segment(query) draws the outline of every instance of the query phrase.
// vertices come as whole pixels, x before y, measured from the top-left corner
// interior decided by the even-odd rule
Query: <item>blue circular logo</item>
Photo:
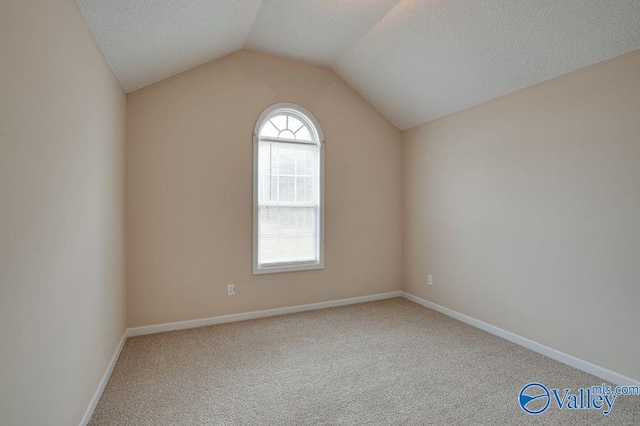
[[[546,386],[540,383],[529,383],[521,389],[519,396],[519,403],[522,409],[527,413],[533,415],[537,415],[546,411],[550,403],[550,393]]]

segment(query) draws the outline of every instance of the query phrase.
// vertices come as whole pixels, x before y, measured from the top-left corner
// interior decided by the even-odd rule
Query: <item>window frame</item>
[[[315,116],[307,110],[299,105],[292,103],[276,103],[265,109],[259,117],[254,128],[253,139],[253,231],[253,275],[325,269],[324,249],[325,245],[325,191],[324,187],[325,177],[325,142],[322,130]],[[258,168],[260,133],[263,124],[280,112],[292,112],[298,115],[302,115],[315,131],[317,139],[315,143],[296,142],[283,140],[283,143],[314,145],[318,146],[318,170],[319,200],[317,225],[318,245],[318,261],[304,264],[292,263],[277,264],[276,266],[259,266],[258,261],[259,229]],[[264,138],[270,140],[273,138]]]

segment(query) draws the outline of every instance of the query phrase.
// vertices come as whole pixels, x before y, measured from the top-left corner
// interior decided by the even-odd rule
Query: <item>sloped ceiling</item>
[[[78,5],[112,69],[127,92],[134,90],[243,48],[282,56],[332,69],[367,99],[400,129],[406,129],[609,58],[640,48],[640,0],[240,0],[77,0]]]

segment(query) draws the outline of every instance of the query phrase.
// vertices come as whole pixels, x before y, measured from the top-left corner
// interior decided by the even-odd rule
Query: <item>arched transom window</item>
[[[323,257],[323,138],[319,125],[310,113],[297,105],[287,104],[276,104],[264,111],[257,123],[254,135],[254,261],[253,270],[255,274],[324,268]]]

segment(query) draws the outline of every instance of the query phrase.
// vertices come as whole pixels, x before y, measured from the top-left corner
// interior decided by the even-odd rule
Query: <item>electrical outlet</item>
[[[434,285],[433,275],[432,277],[432,275],[428,275],[427,282],[428,285]]]
[[[227,287],[227,292],[228,296],[234,296],[235,294],[235,284],[229,284]]]

